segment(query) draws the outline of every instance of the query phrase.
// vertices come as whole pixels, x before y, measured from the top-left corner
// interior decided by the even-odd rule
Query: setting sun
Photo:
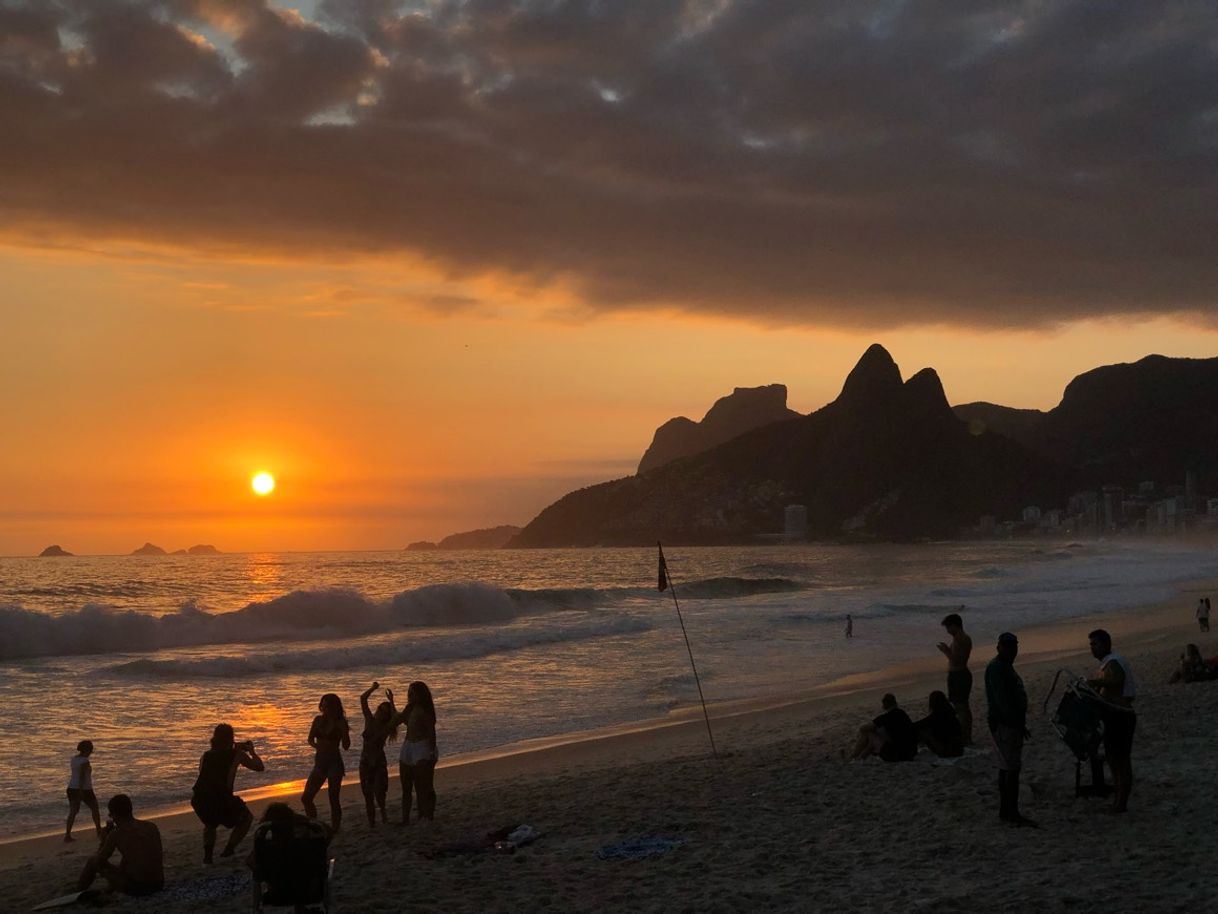
[[[275,489],[275,482],[274,478],[270,473],[264,472],[259,472],[251,479],[251,487],[255,493],[261,496],[269,495]]]

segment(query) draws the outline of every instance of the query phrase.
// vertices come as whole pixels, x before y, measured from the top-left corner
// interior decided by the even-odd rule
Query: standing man
[[[1023,742],[1029,734],[1026,728],[1027,700],[1025,688],[1013,665],[1018,653],[1018,641],[1014,634],[1005,631],[998,637],[996,657],[986,666],[985,681],[988,710],[988,724],[999,758],[1000,820],[1021,827],[1037,827],[1037,823],[1019,813],[1018,805]]]
[[[134,819],[132,802],[126,794],[120,794],[109,799],[108,810],[111,819],[98,852],[89,858],[78,880],[78,891],[87,890],[99,874],[106,880],[112,890],[134,896],[145,896],[160,891],[164,885],[162,844],[159,829],[153,822]],[[117,866],[108,861],[116,850],[122,857]]]
[[[1088,685],[1096,689],[1107,704],[1103,708],[1104,731],[1103,738],[1105,754],[1113,776],[1114,798],[1112,813],[1125,813],[1132,786],[1131,750],[1136,724],[1136,714],[1133,708],[1136,686],[1130,665],[1124,658],[1112,651],[1111,637],[1106,630],[1098,629],[1089,634],[1091,656],[1100,661],[1101,666],[1096,678],[1088,680]]]
[[[950,644],[941,642],[936,645],[948,660],[947,694],[960,722],[964,745],[971,745],[973,720],[969,703],[973,680],[972,674],[968,667],[972,646],[971,637],[964,631],[961,617],[957,612],[946,616],[941,622],[951,639]]]
[[[1209,627],[1210,603],[1208,597],[1199,599],[1196,614],[1199,625],[1199,629],[1201,633],[1209,633]]]
[[[847,614],[846,618],[845,637],[850,640],[853,636],[853,623],[851,614]]]

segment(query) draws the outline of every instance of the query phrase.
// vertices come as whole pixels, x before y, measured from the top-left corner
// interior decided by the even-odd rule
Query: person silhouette
[[[365,726],[362,735],[362,744],[359,765],[360,785],[364,798],[369,825],[374,827],[376,823],[376,807],[380,810],[382,824],[387,821],[386,805],[388,786],[388,776],[385,743],[397,739],[398,725],[393,721],[397,713],[391,689],[385,690],[387,700],[380,703],[375,712],[371,712],[368,700],[373,691],[379,688],[379,682],[374,682],[360,697]]]
[[[258,772],[265,771],[265,766],[255,749],[252,740],[237,745],[232,726],[223,722],[215,727],[209,748],[201,757],[198,777],[193,787],[191,805],[204,826],[204,863],[212,863],[218,828],[222,826],[232,829],[221,857],[232,856],[254,820],[243,800],[233,792],[236,771],[240,766]]]
[[[133,805],[129,796],[120,793],[108,801],[108,812],[111,818],[101,845],[96,854],[90,857],[80,875],[77,885],[78,891],[86,891],[99,874],[107,881],[111,890],[137,897],[152,895],[164,887],[163,848],[159,828],[153,822],[136,819],[133,814]],[[110,864],[109,859],[117,851],[121,857],[119,865]]]
[[[400,750],[399,771],[402,790],[402,825],[409,824],[412,787],[418,798],[418,815],[421,820],[433,821],[436,801],[434,786],[434,772],[438,756],[436,734],[436,715],[433,698],[427,684],[415,680],[408,688],[407,705],[394,719],[395,723],[405,721],[407,733]]]
[[[75,840],[72,836],[72,828],[82,802],[90,809],[98,840],[102,839],[99,805],[93,788],[91,758],[95,745],[88,739],[79,742],[77,746],[77,755],[70,760],[70,778],[67,790],[69,806],[64,842],[68,843]]]
[[[317,811],[314,800],[324,782],[328,786],[328,798],[331,811],[331,828],[337,833],[341,827],[342,813],[340,795],[345,769],[342,751],[350,748],[350,730],[340,697],[334,693],[326,693],[319,701],[319,713],[313,720],[308,737],[308,742],[315,750],[314,766],[307,780],[301,800],[308,818],[317,819]]]

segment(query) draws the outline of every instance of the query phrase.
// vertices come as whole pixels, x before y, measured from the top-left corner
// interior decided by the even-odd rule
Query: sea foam
[[[241,609],[225,613],[210,613],[189,600],[175,611],[161,614],[114,609],[97,603],[56,614],[33,611],[19,606],[0,606],[0,661],[39,657],[140,652],[209,645],[349,639],[413,628],[505,624],[523,617],[553,612],[606,608],[656,593],[652,587],[505,589],[478,582],[430,584],[399,593],[386,600],[373,600],[352,589],[297,590],[268,601],[252,602]],[[681,595],[701,599],[726,599],[755,594],[796,590],[802,585],[787,579],[756,579],[728,577],[694,581],[682,587]]]

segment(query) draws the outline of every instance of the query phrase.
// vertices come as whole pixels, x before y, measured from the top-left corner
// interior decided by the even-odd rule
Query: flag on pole
[[[661,547],[658,547],[658,589],[661,593],[668,588],[668,573],[665,558]]]

